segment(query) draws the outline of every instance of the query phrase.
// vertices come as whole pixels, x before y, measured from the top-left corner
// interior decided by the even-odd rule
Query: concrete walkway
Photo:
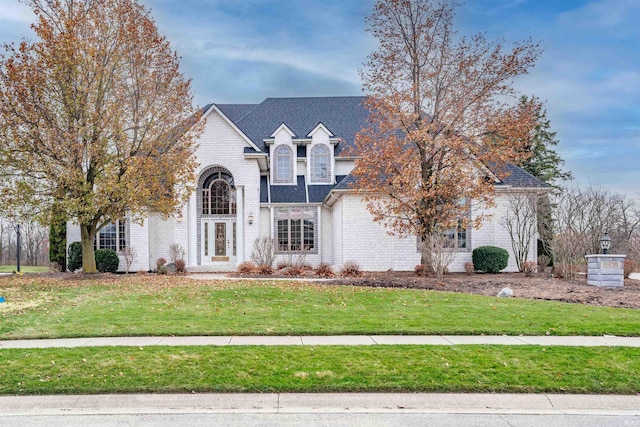
[[[22,396],[0,396],[0,416],[30,415],[149,414],[216,413],[376,413],[422,413],[525,414],[583,414],[640,416],[640,396],[620,395],[511,394],[387,393],[310,393],[218,394],[207,393],[203,394],[144,394],[98,395]]]
[[[18,340],[8,340],[0,341],[0,349],[19,348],[48,348],[102,346],[178,346],[182,345],[199,346],[235,346],[248,345],[293,346],[305,345],[312,346],[341,345],[497,345],[581,346],[589,347],[600,346],[640,347],[640,337],[587,336],[434,336],[386,335],[382,336],[351,335],[353,336],[224,336],[116,337]]]

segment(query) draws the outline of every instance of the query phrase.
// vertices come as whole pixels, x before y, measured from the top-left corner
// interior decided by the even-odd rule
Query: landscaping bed
[[[479,274],[450,274],[445,276],[444,280],[440,281],[435,278],[417,276],[411,272],[392,272],[365,272],[361,277],[336,279],[328,283],[339,285],[423,289],[457,292],[490,296],[496,296],[500,290],[506,287],[512,289],[516,298],[524,298],[603,306],[633,308],[640,308],[640,281],[636,280],[625,279],[625,285],[621,288],[601,288],[593,286],[587,284],[586,276],[583,280],[568,280],[553,278],[540,274],[533,277],[526,277],[521,273]]]

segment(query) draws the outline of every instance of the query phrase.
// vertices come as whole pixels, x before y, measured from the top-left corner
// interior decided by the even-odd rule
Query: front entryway
[[[202,232],[202,264],[217,263],[230,263],[235,264],[237,253],[237,223],[235,219],[203,219],[201,228]]]

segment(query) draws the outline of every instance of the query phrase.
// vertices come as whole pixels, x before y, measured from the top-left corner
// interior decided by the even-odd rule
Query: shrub
[[[284,272],[285,275],[295,277],[301,276],[303,275],[305,270],[304,270],[303,266],[295,265],[290,265]]]
[[[286,262],[282,261],[277,264],[277,268],[278,270],[282,270],[288,267],[289,266]]]
[[[640,265],[635,261],[630,259],[626,259],[624,262],[624,276],[625,278],[629,278],[629,276],[632,272],[640,270]]]
[[[348,261],[343,265],[342,270],[342,275],[346,277],[354,277],[361,276],[362,274],[360,267],[358,263],[354,261]]]
[[[125,266],[125,273],[128,274],[130,270],[132,263],[136,260],[137,256],[137,251],[132,247],[127,247],[120,251],[119,255],[123,257],[124,262]]]
[[[474,265],[472,262],[466,262],[464,265],[465,271],[467,275],[471,275],[473,274],[475,270]]]
[[[269,237],[263,237],[255,240],[253,246],[251,257],[252,261],[259,266],[264,265],[272,266],[275,259],[277,247],[277,243],[273,238]]]
[[[531,261],[527,261],[523,263],[523,271],[526,277],[532,277],[534,273],[535,273],[537,269],[537,265],[535,262]]]
[[[166,259],[162,258],[158,258],[156,262],[156,272],[159,274],[163,274],[161,275],[167,274],[167,270],[166,263],[167,263]]]
[[[117,271],[119,264],[119,258],[116,252],[112,249],[99,249],[95,252],[96,266],[97,270],[103,273],[107,272],[110,273],[114,273]]]
[[[551,263],[551,257],[543,254],[538,256],[538,264],[540,268],[540,271],[544,272],[546,269]]]
[[[492,246],[482,246],[473,250],[472,255],[473,263],[475,270],[491,273],[497,273],[507,267],[509,254],[505,249]]]
[[[261,264],[257,266],[256,270],[258,274],[263,275],[269,275],[273,274],[273,269],[271,265],[267,264]]]
[[[67,267],[69,271],[74,271],[82,268],[82,247],[81,242],[74,242],[69,245],[68,252],[67,263]]]
[[[255,272],[256,268],[255,264],[254,263],[249,261],[245,261],[238,265],[237,269],[240,274],[251,274]]]
[[[316,276],[328,278],[329,277],[334,277],[334,273],[331,266],[327,263],[321,263],[316,267],[314,271]]]
[[[177,260],[184,260],[186,254],[185,250],[181,245],[177,243],[174,243],[169,246],[169,250],[168,253],[170,261],[175,264]]]
[[[421,276],[424,275],[424,266],[423,264],[419,264],[414,267],[414,274]]]
[[[174,265],[175,263],[176,271],[177,273],[181,273],[181,274],[186,272],[186,261],[183,259],[176,259]]]

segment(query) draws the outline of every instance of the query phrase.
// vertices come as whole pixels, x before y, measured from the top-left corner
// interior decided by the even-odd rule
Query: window
[[[292,148],[286,145],[279,145],[274,152],[274,183],[293,183],[293,152]]]
[[[312,253],[317,253],[317,231],[316,227],[317,221],[317,208],[294,208],[277,210],[275,217],[275,226],[277,243],[279,252],[299,252],[303,250]]]
[[[458,249],[467,249],[467,231],[465,227],[464,228],[461,220],[459,222],[458,226],[442,230],[442,234],[447,237],[452,241],[451,247]],[[417,239],[417,252],[421,252],[422,248],[422,241],[419,236]]]
[[[228,173],[224,171],[217,171],[208,177],[204,183],[202,191],[202,215],[236,215],[236,192],[234,185],[233,177]]]
[[[311,182],[330,182],[331,180],[330,162],[331,162],[330,150],[328,146],[324,144],[318,144],[313,147],[311,151]]]
[[[127,234],[126,220],[122,219],[105,226],[98,232],[94,241],[94,249],[111,249],[117,252],[124,250],[127,246]]]

